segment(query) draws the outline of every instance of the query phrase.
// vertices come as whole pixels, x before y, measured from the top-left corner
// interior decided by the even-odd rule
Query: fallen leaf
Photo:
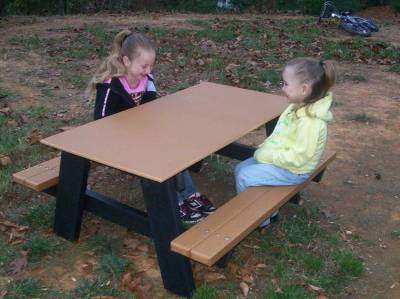
[[[137,249],[143,252],[148,252],[149,249],[147,245],[146,244],[142,244],[138,246],[137,245]]]
[[[204,275],[204,280],[207,282],[211,282],[219,280],[226,279],[226,277],[222,274],[214,272],[209,272]]]
[[[7,290],[3,289],[5,290],[0,290],[0,299],[3,299],[6,294],[7,294]]]
[[[227,266],[230,273],[234,274],[238,272],[237,271],[239,270],[239,265],[231,261],[229,261]]]
[[[315,298],[318,299],[329,299],[329,298],[323,295],[319,295]]]
[[[242,280],[247,283],[250,284],[252,284],[254,281],[254,279],[252,275],[244,275],[243,277],[242,275]]]
[[[123,243],[124,246],[128,249],[134,250],[138,248],[138,247],[141,243],[141,241],[133,238],[126,238]]]
[[[12,162],[9,156],[0,155],[0,166],[7,166],[11,164]]]
[[[28,143],[32,145],[33,144],[38,144],[41,139],[43,138],[42,133],[37,129],[33,129],[35,130],[31,131],[29,135],[26,139]]]
[[[258,269],[262,269],[267,267],[267,265],[265,264],[257,264],[255,267]]]
[[[123,274],[121,281],[121,284],[123,288],[125,288],[129,287],[129,286],[132,281],[132,276],[131,272],[126,272],[128,273]]]
[[[246,283],[242,281],[240,284],[240,288],[242,292],[242,293],[246,298],[248,295],[249,291],[249,287]]]
[[[154,298],[151,294],[150,292],[151,286],[150,284],[146,284],[144,285],[137,285],[135,289],[135,292],[138,297],[138,298],[143,299],[150,299]]]
[[[21,254],[21,256],[12,262],[13,270],[12,269],[12,274],[16,276],[20,275],[25,269],[28,263],[27,254],[28,256],[28,251],[22,251]]]

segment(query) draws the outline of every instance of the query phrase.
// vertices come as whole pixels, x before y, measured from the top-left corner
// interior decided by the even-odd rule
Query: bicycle
[[[319,18],[319,23],[323,19],[329,18],[331,17],[339,19],[341,24],[338,26],[347,32],[364,37],[368,37],[372,34],[370,33],[379,31],[379,27],[371,18],[367,18],[367,19],[352,15],[352,12],[339,12],[333,3],[333,1],[324,1]]]

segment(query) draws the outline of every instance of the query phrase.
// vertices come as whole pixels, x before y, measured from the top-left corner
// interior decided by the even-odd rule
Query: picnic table
[[[252,155],[254,148],[236,142],[239,138],[267,123],[267,131],[272,131],[274,123],[287,105],[285,97],[206,82],[197,85],[123,112],[89,123],[41,140],[43,144],[58,149],[62,152],[58,183],[56,193],[56,204],[54,229],[56,234],[70,240],[78,240],[84,210],[134,230],[153,239],[165,289],[182,296],[190,296],[195,289],[190,260],[186,257],[171,251],[171,241],[181,234],[184,230],[179,216],[178,205],[176,197],[177,177],[182,171],[195,164],[213,153],[217,153],[241,160]],[[87,180],[90,167],[90,160],[140,177],[146,208],[146,212],[135,209],[103,195],[87,189]]]

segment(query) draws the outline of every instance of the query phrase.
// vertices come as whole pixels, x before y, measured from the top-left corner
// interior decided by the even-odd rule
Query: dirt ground
[[[319,200],[308,204],[319,207],[327,221],[336,223],[344,234],[344,239],[351,234],[360,236],[365,241],[352,245],[366,267],[366,274],[351,284],[345,298],[400,298],[400,116],[400,74],[388,72],[386,66],[338,63],[338,82],[334,88],[335,102],[333,109],[334,119],[330,125],[328,148],[337,151],[337,159],[330,166],[321,183],[310,186],[306,191],[305,198],[311,195]],[[186,18],[208,18],[213,16],[176,14],[172,15],[149,14],[143,17],[134,15],[116,15],[102,15],[37,18],[15,18],[7,20],[7,24],[0,27],[0,42],[3,47],[12,36],[28,32],[49,35],[56,35],[67,25],[78,27],[84,24],[102,21],[112,25],[116,28],[128,27],[135,23],[179,26]],[[43,58],[32,53],[25,59],[14,59],[3,55],[0,60],[0,73],[2,86],[18,93],[24,98],[24,102],[17,102],[13,105],[28,105],[35,102],[40,94],[38,87],[42,84],[58,85],[60,91],[67,91],[68,96],[55,97],[53,104],[64,110],[69,110],[70,116],[87,114],[87,107],[76,90],[72,89],[59,77],[51,77],[44,83],[37,79],[28,83],[24,79],[24,72],[44,62]],[[400,45],[400,23],[395,19],[373,37]],[[221,198],[229,198],[233,193],[232,187],[216,186],[204,186],[201,177],[194,178],[209,191],[211,199],[217,201]],[[354,116],[364,113],[369,116],[368,121],[354,121]],[[365,81],[355,82],[347,78],[360,75],[367,77]],[[158,272],[154,270],[149,277],[160,280]],[[381,22],[387,21],[387,15],[379,16]],[[254,133],[250,138],[257,137]],[[244,15],[240,18],[250,18]]]

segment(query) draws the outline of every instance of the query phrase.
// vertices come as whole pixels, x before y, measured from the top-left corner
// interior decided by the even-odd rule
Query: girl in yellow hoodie
[[[273,132],[256,150],[253,157],[243,161],[237,165],[235,169],[236,189],[239,194],[251,186],[295,185],[304,182],[317,165],[326,145],[327,135],[327,122],[333,118],[329,109],[332,102],[332,93],[329,91],[335,82],[335,70],[333,64],[329,62],[324,62],[311,58],[296,58],[287,63],[282,73],[283,83],[282,89],[286,96],[290,105],[281,115]],[[266,219],[260,226],[264,227],[270,223],[270,219]],[[271,217],[278,215],[277,210]]]

